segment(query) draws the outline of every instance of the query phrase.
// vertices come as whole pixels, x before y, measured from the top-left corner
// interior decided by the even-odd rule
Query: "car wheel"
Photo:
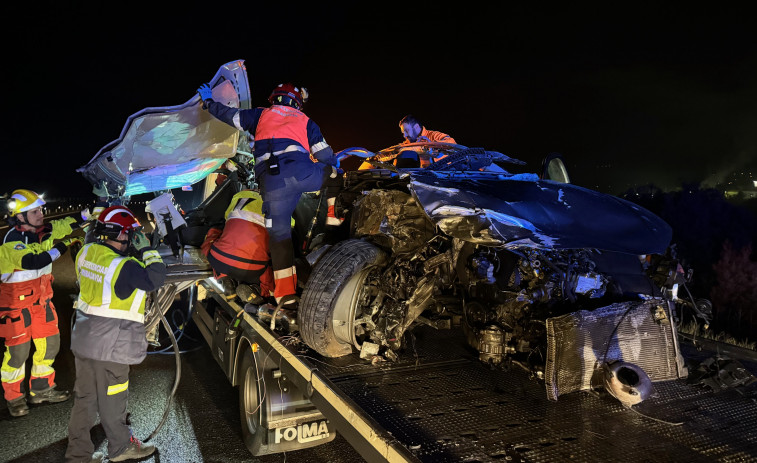
[[[355,239],[350,239],[332,246],[325,255],[321,257],[311,273],[302,295],[299,307],[299,323],[300,333],[304,342],[318,353],[326,357],[338,357],[350,354],[353,346],[359,347],[355,337],[354,321],[360,293],[364,282],[370,271],[383,264],[387,256],[382,250],[366,241]]]
[[[239,375],[239,405],[241,426],[244,444],[253,455],[258,455],[267,432],[262,423],[262,417],[265,410],[264,396],[261,392],[259,379],[263,373],[258,369],[258,365],[253,356],[251,349],[246,349],[241,360]]]

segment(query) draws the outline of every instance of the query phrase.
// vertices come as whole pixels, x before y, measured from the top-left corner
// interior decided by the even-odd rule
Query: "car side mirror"
[[[548,154],[544,159],[542,163],[542,168],[541,179],[550,180],[562,183],[571,183],[562,155],[559,153],[554,152]]]

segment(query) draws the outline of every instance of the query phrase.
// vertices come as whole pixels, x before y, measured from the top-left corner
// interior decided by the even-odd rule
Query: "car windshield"
[[[96,185],[105,182],[109,195],[124,197],[188,186],[200,181],[221,166],[225,160],[233,156],[240,150],[250,152],[247,137],[241,136],[239,131],[216,119],[203,110],[198,95],[193,95],[186,103],[175,106],[145,108],[128,118],[119,138],[103,147],[86,165],[78,169],[91,184]],[[243,61],[237,60],[223,65],[209,82],[213,90],[213,98],[231,107],[250,108],[250,93]]]

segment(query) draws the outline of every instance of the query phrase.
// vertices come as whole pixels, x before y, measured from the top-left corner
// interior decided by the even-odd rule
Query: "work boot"
[[[218,280],[221,285],[223,289],[224,293],[224,297],[228,300],[233,300],[237,295],[235,286],[233,282],[227,277],[223,277]]]
[[[41,393],[30,392],[29,403],[34,404],[39,404],[47,402],[54,403],[62,402],[68,400],[71,396],[70,391],[61,391],[54,388],[51,388]]]
[[[278,305],[284,310],[291,311],[292,313],[296,313],[298,309],[299,303],[300,300],[298,296],[294,295],[283,296]]]
[[[261,294],[260,289],[258,285],[253,285],[241,284],[236,287],[236,295],[241,299],[242,303],[251,303],[255,305],[260,305],[265,301]]]
[[[153,444],[147,444],[143,443],[133,436],[132,435],[130,444],[124,452],[114,457],[110,457],[108,461],[115,462],[119,462],[128,460],[145,458],[155,452],[156,448]]]
[[[30,412],[25,398],[23,396],[7,402],[7,404],[10,414],[14,417],[18,417],[26,415]]]

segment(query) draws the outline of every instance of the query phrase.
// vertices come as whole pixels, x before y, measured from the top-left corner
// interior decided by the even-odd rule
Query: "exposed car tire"
[[[334,322],[351,317],[354,321],[354,307],[348,307],[353,294],[342,294],[344,290],[354,292],[360,289],[362,281],[356,281],[365,277],[366,271],[373,267],[384,263],[386,255],[382,250],[364,240],[350,239],[336,244],[321,258],[311,272],[307,285],[302,294],[299,307],[299,327],[302,340],[310,347],[325,357],[340,357],[352,352],[353,343],[343,335],[338,335],[334,328]]]
[[[253,356],[251,349],[245,349],[240,365],[239,374],[239,402],[240,418],[243,440],[249,451],[254,455],[260,454],[267,431],[262,424],[263,414],[266,410],[265,395],[261,388],[260,378],[262,374]]]

